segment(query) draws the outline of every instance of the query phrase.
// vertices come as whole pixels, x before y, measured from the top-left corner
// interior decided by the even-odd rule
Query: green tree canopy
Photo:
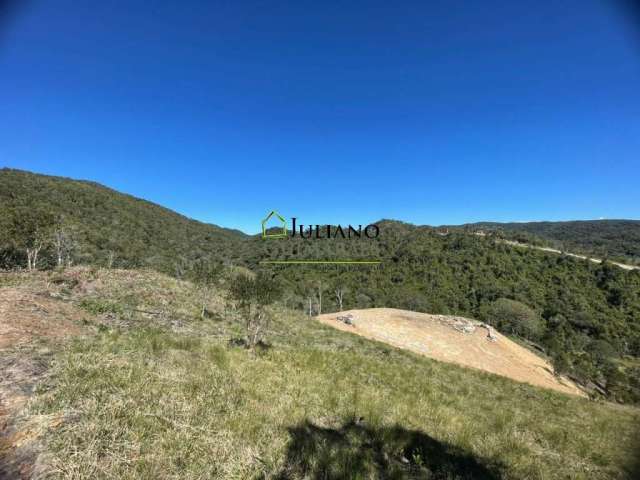
[[[517,301],[505,298],[499,298],[490,306],[488,314],[488,321],[502,331],[518,335],[530,339],[538,339],[542,334],[544,330],[544,323],[542,319],[536,312],[526,305]]]

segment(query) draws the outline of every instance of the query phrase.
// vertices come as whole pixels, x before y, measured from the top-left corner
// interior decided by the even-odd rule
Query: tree
[[[346,289],[342,284],[338,284],[335,288],[334,292],[338,305],[339,312],[343,310],[343,302],[344,294],[346,293]]]
[[[194,282],[199,288],[201,295],[201,311],[200,315],[201,319],[204,319],[206,311],[206,306],[210,297],[212,288],[218,281],[224,267],[220,263],[215,263],[205,260],[199,260],[194,263],[192,270],[192,278]]]
[[[107,253],[107,258],[106,263],[107,269],[112,269],[116,258],[116,254],[113,250],[109,250]]]
[[[25,251],[27,259],[27,269],[30,271],[36,269],[40,253],[50,243],[50,234],[53,223],[53,218],[49,213],[28,208],[15,209],[12,213],[12,220],[10,224],[11,233],[11,237],[16,248],[22,249]]]
[[[317,284],[317,297],[318,311],[318,315],[322,315],[322,302],[323,290],[323,286],[321,281],[320,280]]]
[[[519,335],[531,339],[536,339],[540,337],[544,330],[544,325],[543,321],[539,315],[525,304],[517,301],[505,298],[498,298],[491,306],[488,313],[489,318],[488,322],[501,330],[509,333]]]
[[[232,279],[229,291],[230,297],[236,304],[244,319],[246,332],[246,342],[248,348],[254,349],[256,345],[264,340],[271,318],[271,313],[267,308],[280,298],[282,294],[281,286],[272,278],[263,273],[253,276],[246,274],[238,274]]]
[[[186,262],[184,258],[183,257],[179,257],[175,262],[174,260],[174,276],[179,279],[182,279],[184,276],[186,268]]]
[[[52,236],[53,240],[52,242],[55,250],[57,263],[57,267],[70,266],[72,262],[72,257],[77,245],[72,227],[65,225],[62,221],[58,221]]]

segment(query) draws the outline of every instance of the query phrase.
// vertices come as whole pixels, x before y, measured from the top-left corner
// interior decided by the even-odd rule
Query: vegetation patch
[[[42,415],[74,414],[76,420],[51,433],[49,444],[54,453],[52,467],[58,478],[164,478],[173,476],[183,478],[309,478],[427,478],[425,471],[439,478],[620,478],[632,460],[636,426],[640,418],[637,411],[582,400],[512,382],[494,376],[414,357],[408,354],[387,354],[373,344],[364,354],[353,343],[350,350],[315,348],[313,338],[298,338],[306,347],[273,348],[255,356],[250,350],[230,348],[218,340],[145,329],[105,332],[90,340],[78,340],[59,357],[52,383],[32,406],[32,413]],[[330,333],[348,344],[343,335]]]
[[[192,294],[181,298],[195,303],[190,328],[177,332],[163,325],[102,329],[93,336],[74,340],[55,355],[51,377],[39,387],[29,409],[30,416],[65,419],[47,434],[48,470],[54,478],[357,478],[621,478],[631,474],[640,415],[636,409],[595,402],[521,384],[497,376],[434,361],[326,327],[277,305],[266,337],[272,347],[263,351],[231,347],[228,340],[244,336],[245,328],[239,321],[200,320],[197,286]],[[155,274],[148,273],[144,294],[158,301],[164,279],[153,289]],[[104,272],[112,280],[100,283],[109,291],[114,292],[117,274]],[[126,285],[129,272],[119,273]],[[174,305],[175,311],[182,311],[187,305]]]

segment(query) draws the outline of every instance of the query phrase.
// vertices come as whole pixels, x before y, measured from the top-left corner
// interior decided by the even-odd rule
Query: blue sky
[[[32,0],[0,23],[0,166],[92,180],[161,204],[193,218],[256,233],[265,213],[274,208],[305,223],[365,223],[391,217],[417,224],[449,224],[484,220],[510,221],[640,217],[640,23],[616,1],[353,1],[230,2],[120,1],[85,2]]]

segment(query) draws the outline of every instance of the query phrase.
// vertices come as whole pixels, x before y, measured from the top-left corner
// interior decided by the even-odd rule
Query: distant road
[[[595,263],[601,263],[602,259],[595,258],[577,254],[565,252],[552,248],[535,246],[528,244],[513,241],[505,240],[501,240],[502,242],[507,244],[524,248],[530,248],[553,253],[562,254],[573,257],[588,260]],[[627,270],[633,270],[640,269],[640,267],[611,261],[608,262],[621,268]]]

